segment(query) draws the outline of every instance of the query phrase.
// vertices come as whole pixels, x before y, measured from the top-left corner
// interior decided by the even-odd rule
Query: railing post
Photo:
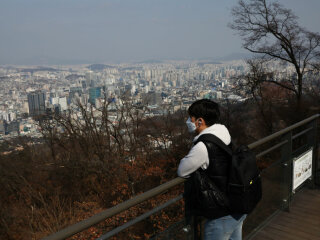
[[[286,144],[282,146],[281,151],[281,159],[282,165],[284,169],[283,179],[283,183],[285,188],[285,192],[283,201],[282,205],[282,209],[283,209],[289,212],[290,209],[289,209],[292,196],[292,167],[293,169],[292,162],[292,131],[289,131],[289,132],[283,135],[282,140],[287,142]]]
[[[309,125],[308,123],[309,127],[312,127],[312,131],[309,132],[307,138],[308,146],[312,147],[313,148],[312,165],[312,173],[311,188],[315,188],[315,186],[320,184],[319,173],[320,170],[318,169],[319,165],[318,152],[317,130],[317,119],[313,120]]]

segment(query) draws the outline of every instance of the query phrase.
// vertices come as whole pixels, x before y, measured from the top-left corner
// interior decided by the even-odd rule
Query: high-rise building
[[[46,96],[45,92],[40,91],[36,91],[28,94],[28,98],[29,114],[31,117],[35,117],[40,116],[45,114],[45,102]]]
[[[64,111],[68,109],[68,107],[67,98],[65,97],[60,97],[59,100],[59,104],[61,108],[62,111]]]
[[[71,99],[74,98],[74,97],[77,93],[79,97],[80,95],[81,97],[82,91],[81,87],[71,87],[70,89],[69,96]]]
[[[89,103],[91,103],[93,105],[95,105],[95,100],[100,97],[101,97],[101,87],[93,87],[95,88],[90,88],[89,91],[89,101],[88,99]]]
[[[50,98],[50,103],[53,105],[58,105],[60,106],[60,110],[63,111],[67,110],[68,108],[67,98],[65,97],[57,97],[53,98]]]

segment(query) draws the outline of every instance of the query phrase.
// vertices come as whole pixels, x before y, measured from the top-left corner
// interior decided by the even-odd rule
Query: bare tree
[[[320,54],[320,37],[319,33],[311,32],[301,27],[297,21],[298,18],[291,10],[284,7],[276,1],[258,0],[240,0],[237,5],[232,10],[233,22],[229,25],[232,29],[237,31],[242,38],[243,42],[243,47],[253,53],[260,54],[264,60],[278,60],[289,64],[294,67],[295,76],[287,78],[278,79],[270,77],[258,80],[261,82],[267,81],[280,86],[291,91],[295,94],[297,101],[300,102],[302,96],[304,75],[307,71],[311,71],[319,66]]]
[[[291,91],[286,88],[282,88],[278,85],[270,86],[269,80],[274,78],[275,72],[268,68],[264,59],[258,59],[252,59],[247,61],[248,66],[248,70],[245,74],[235,77],[236,83],[235,91],[239,91],[243,94],[247,95],[247,94],[251,95],[253,100],[257,107],[257,112],[256,116],[258,121],[261,122],[261,128],[265,130],[265,136],[273,133],[275,121],[276,115],[275,117],[274,111],[275,106],[281,102],[281,104],[285,103],[290,95]]]

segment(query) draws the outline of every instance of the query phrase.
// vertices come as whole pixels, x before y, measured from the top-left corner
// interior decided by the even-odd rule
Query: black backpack
[[[242,145],[233,151],[230,147],[225,144],[219,138],[212,134],[203,134],[198,138],[197,142],[201,141],[204,142],[212,142],[218,146],[230,155],[231,159],[228,175],[227,197],[229,202],[228,204],[230,209],[231,213],[237,213],[246,214],[250,214],[262,197],[262,185],[261,180],[260,171],[257,166],[255,154],[246,146]]]

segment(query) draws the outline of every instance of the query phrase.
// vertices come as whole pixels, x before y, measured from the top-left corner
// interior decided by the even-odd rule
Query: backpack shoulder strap
[[[224,143],[221,139],[212,134],[204,134],[200,136],[194,144],[196,144],[201,141],[204,142],[211,142],[217,145],[218,146],[230,155],[232,156],[232,152],[231,148]]]

